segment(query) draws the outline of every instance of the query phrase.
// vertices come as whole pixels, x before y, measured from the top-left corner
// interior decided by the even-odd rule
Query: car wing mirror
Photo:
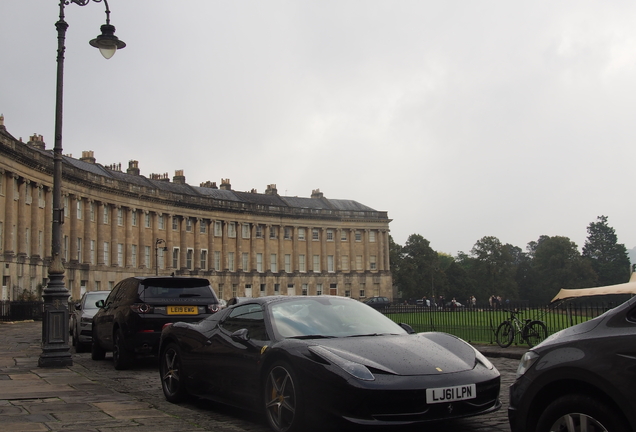
[[[232,340],[249,348],[255,348],[256,346],[251,340],[249,336],[249,330],[245,328],[233,332],[230,336]]]
[[[399,326],[403,328],[408,334],[412,334],[416,333],[414,329],[408,324],[404,323],[399,323]]]
[[[81,302],[80,304],[79,302],[75,304],[75,309],[77,310],[81,310]]]
[[[95,306],[99,308],[103,308],[105,307],[105,303],[103,299],[99,300],[95,303]]]

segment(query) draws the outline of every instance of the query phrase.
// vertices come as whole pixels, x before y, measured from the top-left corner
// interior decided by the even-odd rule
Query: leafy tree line
[[[625,245],[618,243],[614,229],[608,225],[606,216],[599,216],[595,222],[590,223],[587,229],[588,236],[581,251],[568,237],[543,235],[536,241],[529,242],[525,251],[516,246],[502,243],[497,237],[487,236],[477,241],[469,253],[459,252],[455,257],[433,250],[428,240],[418,234],[411,234],[403,246],[396,244],[390,237],[390,256],[393,281],[397,287],[402,299],[437,298],[442,295],[448,302],[453,298],[462,303],[474,295],[482,306],[493,295],[512,301],[524,300],[536,304],[549,302],[561,288],[580,288],[609,285],[627,282],[630,276],[630,263]]]

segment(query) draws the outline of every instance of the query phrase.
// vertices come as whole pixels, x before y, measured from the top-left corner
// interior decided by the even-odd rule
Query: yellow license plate
[[[168,306],[167,309],[167,314],[169,315],[173,315],[177,314],[182,315],[194,315],[198,314],[198,307],[196,306]]]

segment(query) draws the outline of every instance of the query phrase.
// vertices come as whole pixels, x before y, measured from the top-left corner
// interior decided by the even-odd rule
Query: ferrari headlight
[[[323,347],[319,346],[311,346],[307,348],[314,354],[333,364],[335,364],[346,372],[358,379],[368,381],[372,381],[376,378],[374,376],[367,367],[359,363],[353,362],[343,358],[337,355]]]
[[[476,356],[476,360],[489,370],[493,370],[494,366],[481,352],[476,349],[475,350]]]
[[[540,356],[533,351],[527,351],[523,356],[519,364],[516,374],[517,379],[523,375],[536,361]]]

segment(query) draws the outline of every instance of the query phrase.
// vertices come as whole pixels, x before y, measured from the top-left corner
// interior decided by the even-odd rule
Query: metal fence
[[[546,325],[549,334],[596,317],[619,304],[610,302],[600,303],[578,303],[566,302],[559,305],[541,306],[517,305],[511,304],[498,308],[470,308],[462,307],[453,309],[449,308],[425,307],[418,305],[392,305],[382,312],[394,321],[409,324],[416,332],[436,331],[449,333],[457,336],[469,342],[490,343],[495,343],[495,332],[500,323],[510,318],[509,310],[517,310],[519,319],[523,321],[527,319],[543,321]],[[521,344],[521,340],[515,340],[514,344]]]
[[[41,301],[0,301],[0,321],[13,321],[36,320],[42,320],[44,309],[44,303]]]

